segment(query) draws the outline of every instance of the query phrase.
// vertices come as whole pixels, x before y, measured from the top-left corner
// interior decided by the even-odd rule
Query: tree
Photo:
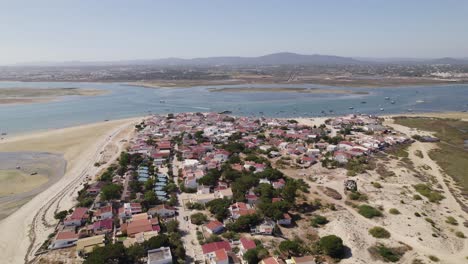
[[[334,235],[330,235],[328,236],[322,237],[319,241],[319,246],[323,253],[332,257],[338,258],[342,257],[344,251],[344,247],[342,239],[339,237]]]
[[[208,219],[206,215],[202,213],[195,213],[195,214],[190,215],[191,223],[196,225],[200,225],[208,221]]]
[[[68,211],[66,210],[62,210],[64,211],[61,211],[55,214],[54,217],[56,219],[60,221],[63,221],[68,214]]]
[[[158,236],[150,238],[150,239],[144,242],[145,248],[149,249],[147,250],[155,249],[163,247],[169,246],[169,240],[166,234],[159,234]]]
[[[229,212],[230,211],[228,209],[231,203],[232,202],[228,199],[215,199],[205,204],[207,205],[206,206],[212,214],[214,214],[216,218],[217,219],[221,221],[228,216]]]
[[[120,264],[128,263],[128,258],[126,254],[125,247],[120,243],[113,243],[105,245],[104,247],[98,247],[93,250],[84,261],[85,264],[105,264],[109,263]]]
[[[146,253],[145,248],[141,245],[137,243],[134,244],[128,248],[126,250],[128,257],[130,263],[139,263],[141,258],[145,257]]]
[[[109,185],[105,185],[101,190],[101,198],[104,200],[109,200],[116,199],[120,198],[122,189],[122,187],[121,185],[113,184],[107,184]]]
[[[154,191],[153,190],[149,190],[144,193],[144,200],[150,205],[154,205],[158,203],[158,199]]]
[[[280,243],[279,248],[280,251],[288,255],[291,255],[296,256],[300,254],[302,250],[301,248],[301,244],[297,241],[285,240]]]
[[[259,263],[261,259],[258,258],[258,252],[256,248],[248,250],[245,254],[244,252],[243,258],[248,262],[246,263],[252,264],[250,263],[255,264]]]
[[[166,225],[167,232],[171,233],[172,232],[178,232],[179,228],[179,222],[176,220],[169,220],[171,221],[167,221],[165,227]]]

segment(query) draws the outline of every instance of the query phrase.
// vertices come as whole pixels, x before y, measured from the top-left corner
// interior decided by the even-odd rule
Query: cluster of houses
[[[392,145],[408,142],[409,138],[389,131],[377,117],[352,115],[334,118],[327,121],[328,126],[310,127],[286,120],[263,118],[242,117],[234,118],[223,114],[211,113],[182,113],[169,116],[156,115],[147,118],[130,144],[129,154],[140,154],[151,161],[155,168],[170,168],[184,187],[195,191],[196,195],[191,196],[191,203],[205,204],[213,200],[223,198],[232,199],[233,192],[229,183],[220,180],[213,186],[206,186],[198,182],[212,170],[221,170],[233,153],[222,147],[233,140],[249,150],[254,150],[268,160],[244,160],[230,164],[232,169],[241,172],[261,173],[267,169],[270,162],[281,161],[293,166],[307,168],[324,159],[331,159],[343,165],[355,157],[366,155]],[[145,241],[161,233],[160,221],[172,217],[176,214],[176,209],[166,204],[169,195],[165,190],[170,179],[166,173],[151,173],[147,163],[132,167],[121,176],[115,175],[111,182],[123,185],[122,196],[119,203],[97,199],[90,208],[78,207],[64,219],[49,247],[53,249],[75,246],[78,253],[89,253],[95,246],[103,246],[106,236],[115,240],[119,237],[126,237],[122,241],[126,247]],[[207,263],[225,263],[237,257],[242,262],[243,253],[256,246],[254,241],[244,237],[237,241],[221,241],[201,245]],[[229,207],[229,217],[225,221],[234,221],[240,217],[257,213],[259,198],[252,189],[245,193],[245,202],[233,202]],[[150,208],[142,208],[142,204],[137,201],[143,197],[141,193],[133,197],[128,183],[136,180],[143,184],[151,178],[154,182],[153,190],[161,204]],[[293,223],[290,213],[285,214],[275,221],[266,218],[259,224],[250,230],[251,235],[272,235],[276,225],[289,226]],[[169,247],[148,251],[148,263],[171,263],[172,257]],[[220,234],[225,231],[224,223],[213,219],[203,226],[203,230],[209,234]],[[93,197],[98,197],[104,184],[101,180],[87,186],[86,192]],[[273,189],[280,190],[286,185],[285,178],[270,180],[261,178],[260,183],[271,185]],[[314,263],[311,256],[287,259],[285,263]],[[336,142],[330,142],[331,135],[348,128],[348,133]],[[283,263],[279,260],[272,257],[265,259],[260,263]],[[273,197],[272,203],[281,201],[282,197]],[[240,249],[235,255],[232,250],[234,246]]]

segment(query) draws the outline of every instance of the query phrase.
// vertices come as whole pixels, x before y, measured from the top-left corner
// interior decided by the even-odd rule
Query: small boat
[[[355,108],[353,107],[349,107],[350,110],[351,108],[351,110]]]
[[[165,100],[160,100],[160,103],[165,103]]]
[[[422,100],[417,100],[416,103],[424,103],[426,101]]]
[[[414,110],[412,109],[407,109],[408,112],[412,112]]]
[[[361,101],[361,104],[366,104],[368,102],[364,101]]]
[[[391,104],[395,104],[395,101],[391,101]]]
[[[390,97],[385,97],[385,100],[390,100]]]
[[[6,134],[8,133],[4,132],[0,134],[3,136],[8,135]]]
[[[384,111],[384,108],[380,108],[380,111]]]

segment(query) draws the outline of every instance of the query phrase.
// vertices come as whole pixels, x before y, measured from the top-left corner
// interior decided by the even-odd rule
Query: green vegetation
[[[390,214],[396,215],[400,214],[400,211],[399,210],[395,208],[391,208],[389,211]]]
[[[376,248],[378,254],[382,257],[385,262],[395,262],[399,261],[403,254],[402,254],[396,250],[391,248],[389,248],[383,245],[377,245]]]
[[[122,189],[122,187],[121,185],[113,184],[108,184],[101,189],[101,196],[102,200],[109,200],[116,199],[120,198]]]
[[[352,192],[348,195],[349,199],[357,201],[367,201],[368,199],[367,195],[361,193],[357,191],[353,192]]]
[[[360,214],[367,218],[379,217],[382,216],[382,212],[369,205],[363,204],[365,205],[362,205],[358,206],[358,210],[359,214]]]
[[[389,238],[391,235],[387,230],[381,227],[380,227],[377,226],[370,229],[369,228],[369,232],[373,237],[378,238]]]
[[[452,216],[448,216],[446,220],[446,223],[453,225],[458,225],[458,224],[457,220],[453,217]]]
[[[54,218],[60,221],[63,221],[68,214],[68,211],[66,210],[65,210],[55,213]]]
[[[321,238],[318,243],[319,247],[323,252],[325,254],[335,258],[341,258],[343,255],[344,251],[344,247],[342,239],[339,237],[334,235],[330,235]]]
[[[424,156],[421,150],[416,150],[414,153],[414,155],[420,158],[424,158]]]
[[[205,214],[201,213],[195,213],[190,216],[191,223],[196,225],[200,225],[206,223],[208,220],[207,216]]]
[[[397,145],[387,149],[386,151],[387,153],[400,158],[408,158],[409,155],[408,150],[409,145]]]
[[[440,261],[439,258],[433,255],[429,255],[428,257],[431,261],[435,262],[439,262]]]
[[[468,122],[459,120],[451,119],[423,118],[408,118],[400,117],[395,119],[395,123],[409,127],[423,130],[436,132],[434,135],[442,141],[438,143],[437,142],[438,148],[429,152],[430,158],[436,161],[441,168],[449,175],[455,179],[464,189],[466,191],[468,191],[468,161],[468,152],[463,148],[464,142],[467,138]]]
[[[455,234],[457,237],[462,238],[466,238],[463,232],[459,231],[456,231]]]
[[[422,184],[417,184],[413,186],[418,193],[426,197],[430,202],[437,203],[446,197],[443,196],[443,195],[436,191],[432,190],[432,189],[428,184],[424,184],[420,183]]]
[[[327,224],[329,222],[327,218],[323,216],[317,215],[315,215],[311,220],[311,224],[313,227],[317,227]]]
[[[378,182],[374,182],[372,183],[373,187],[378,188],[382,188],[382,185]]]
[[[414,200],[422,200],[422,197],[420,195],[416,194],[414,194],[413,197]]]

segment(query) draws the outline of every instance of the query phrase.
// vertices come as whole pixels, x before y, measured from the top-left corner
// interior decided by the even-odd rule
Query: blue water
[[[237,115],[261,115],[277,117],[336,115],[351,113],[386,114],[406,113],[410,108],[415,112],[467,111],[468,107],[468,85],[452,85],[417,87],[383,88],[366,88],[332,87],[309,84],[299,85],[233,85],[205,86],[186,88],[153,89],[133,86],[117,83],[30,82],[0,82],[0,88],[25,87],[41,88],[62,87],[72,87],[110,90],[108,94],[92,97],[70,96],[54,102],[17,105],[0,105],[0,132],[15,133],[20,133],[38,130],[64,127],[93,122],[145,115],[149,113],[202,112],[212,111],[217,112],[228,110]],[[230,92],[209,92],[208,88],[222,88],[225,87],[282,87],[286,88],[301,87],[309,88],[316,87],[328,89],[342,89],[369,92],[369,94],[361,95],[290,93],[270,93],[266,92],[252,93]],[[391,100],[385,100],[385,98],[390,96]],[[396,104],[390,104],[393,99]],[[164,99],[165,103],[159,101]],[[384,111],[379,110],[384,107]]]

